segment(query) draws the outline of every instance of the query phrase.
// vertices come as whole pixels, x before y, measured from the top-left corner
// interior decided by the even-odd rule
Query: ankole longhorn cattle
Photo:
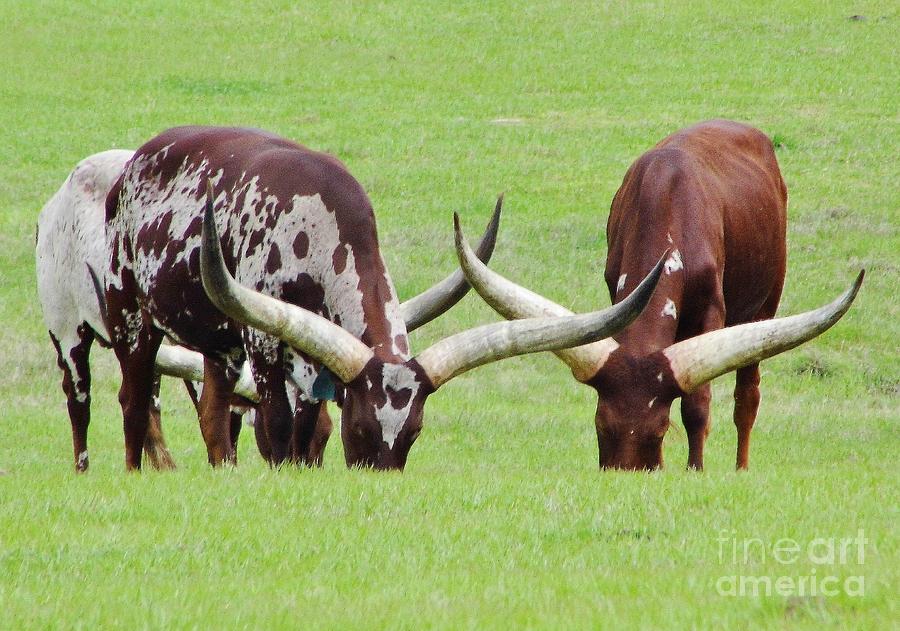
[[[90,156],[79,162],[39,215],[36,243],[36,267],[38,292],[43,314],[63,375],[63,385],[72,427],[76,471],[85,471],[88,467],[87,430],[90,419],[90,384],[89,353],[95,338],[102,345],[108,345],[106,329],[104,324],[105,310],[89,277],[87,266],[101,270],[107,263],[104,220],[106,196],[134,152],[129,150],[110,150]],[[158,353],[148,431],[144,443],[144,452],[154,467],[160,469],[174,468],[174,461],[166,445],[161,425],[159,401],[159,374],[183,378],[193,401],[197,402],[196,390],[202,380],[202,355],[180,348],[163,345]],[[245,370],[236,388],[235,410],[243,410],[250,402],[258,399],[249,372]],[[231,418],[235,439],[240,427],[241,413],[236,411]]]
[[[293,381],[305,396],[309,420],[332,389],[342,401],[342,435],[347,465],[402,469],[421,426],[425,398],[453,376],[484,363],[519,354],[581,344],[623,327],[640,312],[661,272],[662,262],[633,295],[609,310],[588,315],[498,323],[451,336],[412,359],[407,336],[407,322],[422,323],[446,307],[445,294],[401,308],[380,253],[372,208],[365,191],[338,160],[263,131],[243,129],[191,127],[168,130],[139,149],[107,199],[107,229],[110,253],[106,293],[113,343],[122,371],[121,400],[126,438],[126,467],[138,468],[146,427],[154,358],[163,335],[205,355],[200,420],[210,462],[216,465],[233,457],[224,413],[240,364],[248,357],[260,396],[261,430],[271,463],[278,464],[288,458],[292,431],[285,390],[285,379]],[[302,448],[310,440],[310,421],[293,435]]]
[[[36,242],[36,264],[38,291],[44,317],[63,375],[63,385],[72,427],[76,471],[83,472],[89,467],[87,434],[90,418],[90,377],[89,356],[94,340],[104,346],[109,345],[105,322],[107,312],[102,289],[93,286],[87,270],[103,270],[108,262],[105,234],[105,215],[107,194],[135,152],[130,150],[108,150],[90,156],[79,162],[39,215]],[[162,428],[159,401],[159,375],[182,378],[195,407],[199,410],[198,390],[203,386],[203,359],[200,354],[177,346],[162,345],[157,353],[149,423],[143,451],[156,469],[174,468],[175,464],[166,444]],[[440,284],[437,290],[424,293],[401,305],[401,313],[410,314],[409,328],[416,327],[462,298],[469,287],[458,270]],[[236,385],[230,422],[232,442],[236,442],[244,412],[260,400],[246,364]],[[319,464],[332,427],[325,406],[321,406],[309,452],[310,460]],[[495,244],[499,218],[499,207],[478,247],[479,257],[488,260]],[[292,404],[296,409],[300,393],[288,383]],[[435,304],[440,297],[445,303]]]
[[[608,252],[605,278],[613,303],[619,302],[665,248],[670,249],[663,276],[648,307],[634,323],[613,337],[590,345],[556,352],[571,368],[576,379],[596,389],[599,399],[595,420],[602,468],[653,469],[663,464],[662,441],[670,423],[669,412],[673,400],[681,396],[681,412],[689,443],[689,467],[703,469],[703,446],[708,433],[711,379],[736,369],[734,421],[738,432],[737,468],[748,468],[750,432],[759,407],[759,361],[794,347],[824,332],[847,311],[861,285],[863,271],[849,290],[829,305],[797,316],[773,319],[784,283],[786,252],[785,239],[787,194],[770,140],[757,129],[734,122],[718,120],[692,126],[666,138],[632,164],[613,200],[607,227]],[[462,268],[476,291],[506,319],[569,314],[568,310],[497,275],[472,257],[457,224],[457,249]]]

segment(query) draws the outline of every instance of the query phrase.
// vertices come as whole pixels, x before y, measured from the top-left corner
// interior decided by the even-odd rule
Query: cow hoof
[[[83,473],[87,471],[89,467],[89,459],[87,449],[78,454],[75,464],[75,471],[78,473]]]

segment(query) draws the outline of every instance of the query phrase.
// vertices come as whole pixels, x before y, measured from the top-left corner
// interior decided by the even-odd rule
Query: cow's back
[[[678,269],[665,275],[656,292],[672,296],[677,306],[677,324],[680,337],[698,333],[706,304],[720,291],[724,296],[727,326],[752,319],[766,302],[779,300],[786,263],[785,231],[787,195],[770,140],[761,132],[749,126],[729,121],[715,120],[694,125],[664,139],[632,164],[612,204],[607,232],[608,245],[607,278],[611,294],[616,295],[614,281],[637,267],[646,272],[664,249],[678,250]]]
[[[106,265],[104,210],[106,196],[133,152],[129,150],[109,150],[90,156],[79,162],[59,189],[43,208],[38,218],[38,230],[36,242],[36,260],[38,291],[47,328],[59,339],[72,333],[83,321],[105,336],[100,308],[87,268],[88,264],[99,271]]]
[[[185,127],[169,130],[141,147],[123,174],[118,189],[111,192],[107,202],[107,218],[110,231],[113,277],[132,274],[137,292],[156,325],[187,346],[204,352],[224,354],[240,345],[240,329],[229,323],[207,298],[199,279],[199,250],[203,209],[208,180],[214,182],[216,218],[226,261],[240,283],[332,318],[356,335],[400,335],[405,343],[406,334],[394,293],[380,257],[372,209],[364,190],[338,160],[263,131],[232,128]],[[376,280],[366,287],[356,270],[364,267]],[[364,294],[377,296],[373,310],[364,305]]]

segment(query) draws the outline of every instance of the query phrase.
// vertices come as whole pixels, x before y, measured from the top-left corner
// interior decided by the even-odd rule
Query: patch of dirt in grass
[[[490,123],[494,125],[507,126],[525,125],[525,120],[521,118],[510,117],[508,118],[497,118],[490,121]]]
[[[788,598],[785,604],[784,616],[789,619],[810,618],[821,619],[827,617],[826,603],[823,597],[819,596],[814,597],[810,596],[794,596]]]
[[[805,357],[799,361],[793,372],[799,375],[806,375],[822,379],[831,376],[832,370],[825,362],[818,358],[814,357]]]
[[[837,207],[830,207],[795,218],[789,225],[790,232],[801,234],[816,234],[822,230],[845,232],[851,230],[882,236],[894,236],[899,228],[893,222],[871,217],[857,212],[847,207],[839,206]]]
[[[897,397],[900,393],[900,379],[894,376],[878,375],[869,375],[866,386],[869,393],[877,395],[886,395],[892,397]]]

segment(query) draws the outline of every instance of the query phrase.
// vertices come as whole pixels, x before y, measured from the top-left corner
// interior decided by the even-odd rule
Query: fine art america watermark
[[[854,536],[840,537],[818,537],[808,541],[800,541],[790,538],[781,538],[772,542],[754,537],[738,537],[735,530],[721,530],[717,539],[719,564],[730,569],[716,580],[715,589],[719,595],[737,597],[779,596],[798,597],[836,596],[840,594],[859,598],[865,594],[865,577],[862,573],[868,541],[862,528]],[[784,570],[757,574],[753,573],[754,568],[771,567],[772,562]]]

